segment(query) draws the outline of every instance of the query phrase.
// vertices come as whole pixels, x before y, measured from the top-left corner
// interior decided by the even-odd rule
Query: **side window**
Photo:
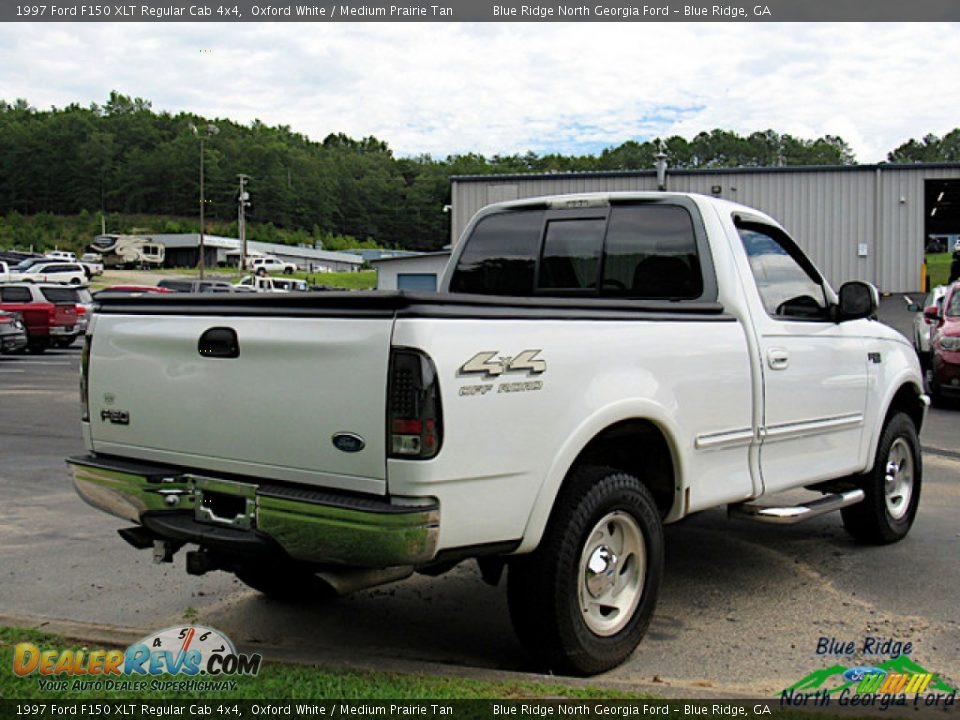
[[[605,218],[591,219],[556,220],[548,223],[543,247],[538,284],[540,290],[558,289],[578,290],[583,289],[595,290],[602,251],[604,234],[606,222]]]
[[[697,253],[694,226],[689,212],[682,207],[666,205],[617,206],[612,209],[607,239],[602,288],[602,295],[650,299],[687,299],[700,297],[703,292],[703,282],[700,262]]]
[[[29,289],[22,287],[4,287],[0,289],[0,300],[5,302],[26,303],[31,302],[32,297]]]
[[[823,285],[807,270],[796,256],[798,252],[792,242],[774,229],[756,225],[744,225],[738,229],[758,290],[767,313],[774,317],[806,319],[828,319],[828,308]]]
[[[494,214],[483,218],[475,227],[460,258],[450,284],[451,292],[502,295],[527,296],[533,292],[536,261],[540,247],[540,238],[543,225],[543,211],[514,211]]]

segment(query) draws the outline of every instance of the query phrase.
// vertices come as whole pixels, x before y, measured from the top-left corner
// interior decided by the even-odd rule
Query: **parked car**
[[[11,271],[8,263],[4,261],[0,261],[0,283],[5,283],[11,281]]]
[[[46,253],[45,258],[73,263],[77,262],[77,258],[74,252],[55,250]]]
[[[81,256],[80,263],[86,269],[88,277],[92,278],[103,274],[104,270],[104,266],[102,256],[97,253],[86,253]]]
[[[927,405],[919,363],[906,338],[876,319],[877,288],[854,280],[834,290],[780,225],[762,212],[721,199],[684,193],[595,193],[526,199],[487,207],[474,216],[455,249],[437,293],[346,292],[239,298],[116,298],[103,303],[93,321],[82,363],[81,412],[87,455],[70,458],[75,488],[87,503],[131,522],[120,537],[167,563],[188,542],[186,569],[194,575],[222,569],[269,596],[301,600],[449,570],[462,560],[477,559],[484,580],[495,586],[505,574],[507,603],[517,635],[543,667],[588,675],[610,669],[632,654],[651,622],[664,572],[664,525],[720,506],[739,518],[784,525],[838,510],[847,531],[861,543],[884,545],[906,537],[916,516],[922,486],[921,429]],[[789,597],[779,597],[777,612],[794,613]],[[103,541],[114,533],[115,520],[103,521]]]
[[[116,295],[143,295],[168,293],[172,290],[155,286],[131,285],[116,285],[105,288],[93,293],[93,299],[98,300],[104,297]]]
[[[76,309],[76,325],[77,333],[71,336],[51,338],[51,345],[55,347],[68,347],[85,334],[93,301],[91,293],[87,288],[61,285],[40,285],[38,289],[43,298],[52,303],[73,303]]]
[[[5,354],[19,351],[26,347],[28,342],[27,332],[19,313],[15,313],[4,311],[0,311],[0,354]]]
[[[265,293],[276,293],[305,292],[311,290],[307,281],[301,280],[254,275],[245,277],[234,284],[234,288],[243,291],[251,291]]]
[[[73,299],[57,299],[56,291],[70,289],[59,285],[26,283],[0,285],[0,310],[15,312],[20,314],[27,331],[28,341],[27,347],[30,352],[41,353],[51,346],[71,343],[79,334],[76,304]]]
[[[931,340],[931,362],[930,389],[933,402],[941,406],[947,398],[960,398],[960,281],[949,286],[940,306],[929,307],[923,313],[935,326]]]
[[[930,343],[934,322],[924,315],[927,308],[942,306],[942,302],[947,290],[947,286],[936,286],[926,295],[922,302],[918,303],[908,296],[904,296],[908,311],[915,313],[914,321],[913,344],[922,365],[928,365],[930,357]]]
[[[296,263],[286,262],[272,256],[261,256],[251,259],[249,266],[251,271],[255,274],[259,274],[263,272],[270,273],[292,274],[298,270]]]
[[[204,293],[227,292],[233,291],[233,286],[228,282],[222,281],[204,280],[185,278],[171,278],[169,279],[163,279],[158,282],[158,287],[164,288],[173,292],[181,292]]]
[[[39,262],[31,262],[29,266],[21,270],[22,264],[12,275],[11,280],[15,282],[45,282],[78,285],[86,284],[88,280],[87,272],[81,264],[74,262],[68,262],[47,259]]]

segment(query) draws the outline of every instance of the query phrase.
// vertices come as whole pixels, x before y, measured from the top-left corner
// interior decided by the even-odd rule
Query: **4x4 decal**
[[[497,377],[504,373],[511,372],[526,372],[532,375],[544,373],[546,369],[546,362],[536,357],[540,352],[539,348],[531,350],[523,350],[514,357],[504,356],[499,356],[499,351],[485,351],[477,353],[459,368],[459,375],[481,374],[488,378]]]

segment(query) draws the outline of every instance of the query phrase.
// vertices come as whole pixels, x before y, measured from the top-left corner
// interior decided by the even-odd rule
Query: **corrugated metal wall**
[[[898,166],[870,166],[854,169],[820,169],[780,171],[688,172],[668,173],[668,190],[712,195],[719,186],[718,196],[764,211],[784,225],[835,288],[848,279],[871,281],[885,292],[907,292],[919,289],[924,243],[924,180],[929,179],[960,178],[960,166],[941,168]],[[544,175],[474,178],[453,181],[452,241],[456,241],[474,213],[492,202],[545,195],[603,191],[656,190],[655,174],[585,175]],[[866,256],[860,255],[861,244],[866,246]]]

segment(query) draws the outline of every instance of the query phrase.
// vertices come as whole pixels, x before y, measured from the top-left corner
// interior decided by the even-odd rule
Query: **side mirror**
[[[925,321],[929,324],[936,324],[941,320],[939,307],[935,305],[925,308],[923,312]]]
[[[850,320],[870,317],[876,314],[879,304],[879,294],[876,288],[871,284],[858,281],[851,281],[842,285],[839,291],[838,315],[837,319],[839,322]]]

